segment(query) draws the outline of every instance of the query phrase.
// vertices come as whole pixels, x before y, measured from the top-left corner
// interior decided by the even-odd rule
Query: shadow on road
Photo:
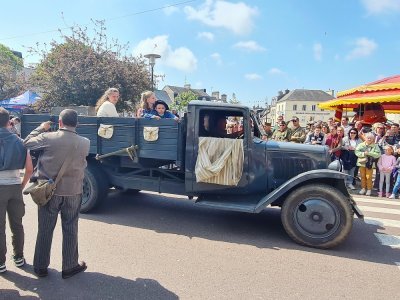
[[[280,209],[270,208],[259,214],[251,214],[210,209],[196,206],[194,202],[172,196],[161,195],[143,192],[129,196],[113,191],[102,205],[90,214],[81,215],[82,219],[153,230],[160,233],[170,233],[232,243],[252,245],[259,248],[282,249],[288,249],[318,253],[325,255],[343,257],[351,259],[360,260],[383,264],[393,265],[400,254],[400,248],[396,249],[386,246],[382,246],[374,234],[385,228],[374,225],[369,225],[358,219],[355,219],[352,231],[346,241],[334,249],[328,250],[320,250],[301,246],[292,241],[285,232],[280,219]]]
[[[76,299],[159,299],[178,299],[178,296],[161,286],[157,281],[150,279],[137,278],[133,280],[120,277],[116,277],[94,272],[85,272],[66,280],[62,280],[60,272],[49,268],[49,276],[45,278],[35,278],[21,275],[15,272],[9,271],[2,275],[3,279],[13,282],[19,290],[29,291],[36,296],[21,296],[18,290],[10,290],[12,289],[1,290],[0,299]],[[33,269],[30,265],[24,268],[29,272]]]

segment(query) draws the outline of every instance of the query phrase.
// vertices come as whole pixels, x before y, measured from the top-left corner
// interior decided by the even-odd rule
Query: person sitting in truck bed
[[[165,102],[161,100],[157,100],[154,105],[155,109],[155,111],[149,114],[146,114],[145,118],[152,119],[173,119],[177,121],[180,119],[177,117],[169,111],[169,107],[168,106]]]
[[[96,105],[95,109],[97,117],[119,117],[119,114],[118,114],[115,106],[118,101],[119,97],[119,93],[118,89],[114,88],[110,88],[106,90],[106,91],[97,102]]]
[[[155,114],[155,104],[156,100],[157,100],[154,92],[150,91],[146,91],[141,94],[141,99],[139,107],[137,110],[137,117],[140,118],[142,117],[147,118],[151,118],[151,116]]]

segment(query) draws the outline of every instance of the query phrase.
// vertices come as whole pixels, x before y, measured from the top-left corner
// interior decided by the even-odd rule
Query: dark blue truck
[[[192,101],[188,107],[188,111],[179,123],[171,119],[153,120],[134,118],[121,118],[79,117],[78,133],[91,141],[90,153],[87,158],[88,166],[85,173],[83,198],[81,212],[86,213],[98,205],[107,195],[108,190],[113,187],[125,191],[136,192],[142,190],[185,195],[200,206],[251,213],[259,213],[269,206],[281,206],[281,217],[284,228],[292,239],[301,244],[318,248],[331,248],[343,242],[351,230],[355,213],[360,218],[364,217],[345,187],[344,180],[346,175],[339,171],[340,165],[337,161],[332,163],[326,147],[270,141],[265,141],[261,138],[264,132],[257,119],[246,106],[204,101]],[[43,122],[52,120],[56,131],[57,116],[45,115],[22,115],[22,136],[24,137]],[[216,180],[199,180],[200,172],[215,172],[216,163],[225,173]],[[228,120],[241,120],[243,126],[240,132],[230,132],[226,130]],[[99,136],[99,128],[112,128],[112,134],[106,138]],[[211,168],[201,168],[201,160],[212,163]],[[235,182],[224,183],[226,179],[234,179],[233,172],[237,175],[238,169],[240,173]]]

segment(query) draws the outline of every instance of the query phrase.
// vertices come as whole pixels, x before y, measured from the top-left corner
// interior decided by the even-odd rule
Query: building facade
[[[271,123],[274,127],[278,116],[283,116],[285,121],[289,121],[295,116],[299,118],[301,126],[305,126],[310,122],[319,120],[326,121],[334,115],[334,111],[328,110],[322,110],[318,108],[318,103],[334,99],[333,95],[321,90],[314,90],[296,89],[292,91],[286,90],[285,93],[280,92],[278,96],[273,99],[267,116],[266,121]]]

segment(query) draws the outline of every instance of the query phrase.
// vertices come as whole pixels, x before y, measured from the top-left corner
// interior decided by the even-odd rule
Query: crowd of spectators
[[[320,145],[328,147],[331,160],[340,160],[343,167],[343,172],[352,176],[346,179],[346,185],[348,189],[352,190],[356,189],[357,182],[356,178],[361,180],[360,194],[371,196],[373,189],[378,190],[378,196],[393,199],[397,197],[400,189],[400,176],[396,175],[400,167],[400,139],[399,124],[395,123],[388,125],[381,123],[375,123],[370,126],[364,126],[359,120],[353,124],[349,123],[348,117],[343,117],[340,122],[334,122],[333,118],[329,118],[327,122],[319,121],[307,124],[306,128],[300,127],[298,118],[294,117],[286,123],[283,119],[283,116],[279,116],[277,120],[277,125],[272,129],[270,123],[264,123],[264,129],[267,135],[264,139],[286,142],[302,143],[312,145]]]

